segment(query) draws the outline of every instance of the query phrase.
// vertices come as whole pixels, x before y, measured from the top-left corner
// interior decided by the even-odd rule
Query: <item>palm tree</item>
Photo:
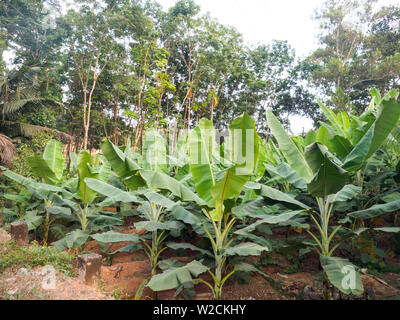
[[[0,94],[1,120],[0,125],[3,127],[11,126],[12,130],[17,130],[22,136],[31,137],[38,132],[53,132],[54,130],[50,128],[5,120],[5,116],[19,111],[29,103],[35,103],[50,102],[60,104],[60,103],[52,99],[40,97],[36,78],[37,72],[41,69],[38,67],[28,67],[24,66],[18,70],[7,72],[0,76]],[[0,163],[6,165],[11,163],[15,154],[15,148],[10,138],[0,132]],[[60,139],[64,142],[70,143],[74,139],[69,135],[56,130]]]

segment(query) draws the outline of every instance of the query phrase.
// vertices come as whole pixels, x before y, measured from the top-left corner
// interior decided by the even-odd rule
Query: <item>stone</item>
[[[98,254],[92,253],[94,254],[85,254],[78,256],[77,267],[77,273],[79,282],[91,286],[97,286],[100,281],[101,268],[102,262],[102,256]]]
[[[40,271],[40,273],[43,277],[41,285],[43,290],[55,290],[56,288],[57,282],[57,278],[56,269],[51,265],[47,265],[43,267],[42,267]]]
[[[15,222],[11,223],[11,239],[15,241],[16,242],[18,246],[23,246],[28,245],[29,241],[28,234],[28,224],[24,221],[17,221],[19,222]]]
[[[306,285],[303,291],[304,295],[304,300],[322,300],[322,295],[317,292],[316,292],[312,286],[308,285]]]
[[[30,272],[25,268],[20,268],[18,271],[18,275],[21,276],[26,276],[30,275]]]

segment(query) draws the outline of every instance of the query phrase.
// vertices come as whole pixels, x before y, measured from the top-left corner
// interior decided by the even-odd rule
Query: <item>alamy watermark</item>
[[[256,151],[258,147],[258,137],[253,129],[244,130],[240,129],[229,130],[229,134],[225,131],[217,131],[210,129],[195,130],[191,131],[189,137],[188,132],[182,132],[178,134],[171,133],[167,136],[160,130],[151,129],[144,137],[143,146],[143,156],[146,162],[153,166],[158,166],[167,165],[172,163],[172,155],[177,160],[184,160],[188,154],[189,162],[193,165],[207,165],[210,163],[216,163],[228,168],[235,167],[235,175],[251,175],[254,169]]]
[[[346,290],[350,289],[351,290],[357,289],[356,288],[356,283],[357,273],[354,266],[352,265],[346,265],[341,268],[341,271],[344,276],[342,280],[342,287]]]

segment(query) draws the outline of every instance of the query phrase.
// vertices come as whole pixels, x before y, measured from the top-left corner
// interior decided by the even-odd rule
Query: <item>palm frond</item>
[[[31,103],[36,103],[41,100],[43,99],[35,97],[29,97],[31,98],[20,99],[12,101],[10,101],[4,104],[3,108],[3,112],[4,114],[8,114],[16,112],[21,109],[27,104],[33,102]]]

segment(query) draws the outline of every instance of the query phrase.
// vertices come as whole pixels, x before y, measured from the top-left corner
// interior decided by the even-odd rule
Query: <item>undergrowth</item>
[[[9,241],[5,243],[0,243],[0,251],[1,255],[0,266],[0,273],[9,267],[16,266],[20,267],[31,268],[38,266],[52,265],[58,270],[68,276],[75,277],[72,262],[76,257],[65,252],[58,251],[51,247],[47,247],[41,246],[34,242],[30,245],[26,247],[20,247],[13,241]]]

